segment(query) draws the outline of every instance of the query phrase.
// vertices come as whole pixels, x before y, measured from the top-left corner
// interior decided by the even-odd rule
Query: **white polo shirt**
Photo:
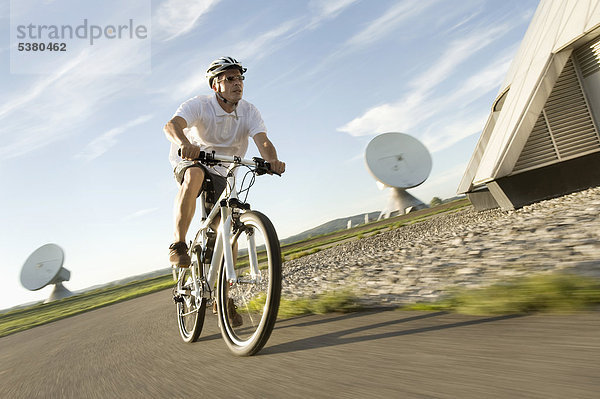
[[[210,152],[214,151],[218,154],[224,155],[244,157],[247,151],[249,138],[259,133],[267,131],[258,109],[250,103],[242,99],[237,105],[236,112],[228,113],[220,106],[215,94],[201,96],[197,96],[186,101],[177,110],[174,115],[182,117],[187,122],[187,128],[183,131],[191,143],[200,147],[203,151]],[[178,146],[172,143],[169,158],[173,169],[182,159],[178,154]]]

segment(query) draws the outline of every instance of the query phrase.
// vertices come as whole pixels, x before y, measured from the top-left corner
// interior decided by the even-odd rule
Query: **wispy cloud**
[[[388,35],[398,27],[398,25],[408,22],[434,5],[439,0],[429,0],[416,2],[411,0],[405,0],[389,8],[379,17],[372,21],[362,30],[347,40],[344,47],[349,48],[364,47],[377,41]]]
[[[327,21],[337,17],[343,11],[359,0],[314,0],[309,3],[309,12],[308,16],[297,17],[283,22],[271,29],[253,36],[249,39],[243,41],[235,47],[234,51],[240,58],[249,59],[259,59],[271,54],[284,46],[299,35],[308,30],[314,29]]]
[[[312,29],[318,26],[324,21],[335,18],[346,9],[359,0],[311,0],[309,3],[309,8],[314,14],[311,21],[307,26],[308,29]]]
[[[272,53],[286,44],[287,40],[299,33],[301,19],[293,19],[282,23],[272,29],[250,39],[242,42],[237,45],[234,51],[240,59],[260,59]]]
[[[435,87],[449,78],[459,66],[474,54],[490,44],[500,36],[509,31],[510,26],[506,25],[495,27],[483,31],[475,32],[467,37],[457,40],[450,44],[447,50],[439,57],[439,61],[419,75],[411,82],[412,91],[409,97],[422,99],[427,97]],[[491,71],[485,70],[475,79],[470,79],[471,83],[487,79]],[[496,62],[493,69],[496,69]]]
[[[157,38],[167,41],[182,35],[192,30],[196,25],[199,19],[209,11],[222,0],[166,0],[158,6],[154,15],[154,20],[153,27],[155,28],[154,33]]]
[[[131,52],[131,46],[115,44],[100,52],[87,49],[72,54],[71,58],[60,68],[50,75],[39,78],[28,87],[22,87],[0,94],[0,160],[15,158],[82,131],[97,112],[99,107],[108,100],[113,100],[128,95],[126,88],[134,85],[142,79],[144,75],[119,75],[119,70],[129,71],[148,61],[146,55],[140,52]],[[104,73],[104,65],[111,65],[115,75],[103,75],[103,79],[95,79],[95,75]]]
[[[175,84],[175,86],[166,88],[160,93],[164,95],[168,95],[175,100],[180,100],[194,94],[192,95],[209,94],[211,89],[208,86],[208,82],[205,76],[205,71],[197,72],[197,71]]]
[[[222,49],[223,55],[228,54],[234,54],[237,59],[243,62],[256,61],[271,54],[286,45],[293,36],[297,34],[301,24],[299,18],[294,20],[286,21],[271,29],[247,40],[242,41],[231,48]],[[180,100],[191,95],[208,94],[211,90],[208,85],[204,68],[198,68],[198,61],[208,66],[206,58],[201,61],[194,60],[188,63],[190,71],[188,75],[180,79],[171,86],[159,93],[167,95],[175,100]],[[203,53],[202,57],[206,57]]]
[[[334,64],[339,63],[341,59],[345,58],[385,38],[405,25],[407,26],[420,15],[440,1],[438,0],[425,0],[417,2],[410,0],[405,0],[392,6],[384,11],[380,16],[369,22],[366,26],[346,40],[339,48],[321,60],[308,74],[315,75]]]
[[[236,49],[236,54],[243,54],[239,57],[258,59],[262,58],[270,54],[283,47],[299,35],[306,31],[314,29],[320,26],[324,23],[338,17],[341,13],[359,0],[311,0],[308,5],[309,11],[308,15],[291,19],[283,22],[274,28],[269,30],[239,44]]]
[[[410,190],[410,193],[421,199],[422,201],[427,202],[434,196],[440,196],[443,198],[451,197],[455,195],[456,182],[461,178],[467,166],[467,163],[462,163],[454,166],[450,169],[436,173],[435,175],[428,179],[421,185]]]
[[[451,26],[446,32],[446,34],[448,34],[453,31],[457,30],[465,26],[469,22],[476,18],[477,17],[481,14],[483,10],[483,9],[482,5],[479,8],[473,11],[465,17],[458,22]]]
[[[439,121],[435,122],[424,128],[424,132],[421,136],[422,141],[431,152],[437,152],[449,147],[462,139],[477,133],[481,131],[488,117],[488,112],[471,107],[464,110],[458,111],[456,115],[450,114],[441,116]]]
[[[90,161],[101,156],[118,142],[117,137],[132,128],[148,121],[154,116],[147,114],[139,117],[121,126],[109,130],[93,140],[87,145],[81,153],[76,155],[76,158],[80,158],[85,160]]]
[[[81,52],[79,55],[66,63],[54,73],[46,77],[39,79],[31,88],[28,92],[22,94],[12,98],[0,106],[0,120],[16,110],[27,105],[41,96],[45,92],[47,88],[56,83],[74,69],[82,63],[85,56],[85,52]]]
[[[475,112],[471,109],[463,113],[466,108],[483,95],[498,87],[509,66],[514,48],[510,49],[487,65],[483,70],[465,80],[455,83],[455,89],[442,96],[436,90],[439,85],[447,81],[466,60],[509,30],[510,26],[504,25],[473,33],[450,44],[444,54],[439,57],[440,61],[414,78],[409,85],[410,90],[399,101],[380,105],[370,109],[363,114],[338,129],[353,136],[371,135],[388,131],[398,131],[409,132],[417,127],[421,132],[421,137],[431,150],[440,150],[465,137],[482,130],[488,110]],[[434,120],[443,120],[444,124],[437,124]]]
[[[139,218],[152,213],[156,212],[159,208],[155,207],[156,208],[152,208],[142,209],[137,211],[124,217],[122,220],[124,221],[128,221]]]

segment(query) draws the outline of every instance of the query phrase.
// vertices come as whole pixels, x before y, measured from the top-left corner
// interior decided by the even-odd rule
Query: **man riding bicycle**
[[[206,76],[214,94],[194,97],[181,104],[172,118],[164,127],[164,132],[171,143],[170,159],[179,188],[175,203],[175,238],[169,249],[169,257],[171,264],[181,267],[188,267],[191,262],[186,241],[186,235],[195,212],[197,198],[204,188],[212,191],[213,198],[218,198],[226,186],[225,168],[217,166],[207,167],[193,160],[199,157],[201,151],[209,152],[213,151],[217,154],[244,157],[248,147],[248,139],[252,137],[262,157],[270,163],[272,172],[280,174],[285,171],[285,163],[279,160],[275,148],[267,136],[265,126],[257,107],[242,99],[246,69],[238,61],[231,57],[221,57],[210,64]]]

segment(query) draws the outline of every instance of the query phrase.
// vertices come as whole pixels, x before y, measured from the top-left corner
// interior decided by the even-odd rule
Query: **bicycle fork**
[[[236,282],[237,278],[234,265],[231,240],[232,241],[231,233],[232,229],[232,210],[228,207],[221,207],[221,218],[222,222],[219,227],[218,232],[221,238],[216,240],[222,244],[219,252],[222,252],[223,254],[226,271],[227,282],[232,283]],[[212,261],[211,268],[212,270],[215,260],[220,260],[222,254],[218,253],[219,256],[214,256]]]
[[[232,245],[232,230],[233,218],[231,208],[227,207],[221,207],[221,220],[223,221],[218,228],[218,234],[211,264],[209,280],[210,283],[214,282],[216,277],[216,272],[220,266],[218,263],[223,255],[227,281],[231,283],[239,282],[235,269]],[[248,232],[248,249],[250,268],[250,276],[253,281],[260,277],[255,240],[253,232]]]

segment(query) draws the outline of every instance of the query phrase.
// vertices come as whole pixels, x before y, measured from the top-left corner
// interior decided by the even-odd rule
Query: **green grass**
[[[295,259],[319,251],[314,251],[316,249],[318,250],[320,247],[340,241],[356,236],[359,233],[351,233],[343,235],[330,238],[325,237],[321,240],[313,243],[309,245],[291,250],[287,250],[287,251],[282,248],[282,252],[291,259]],[[315,252],[309,252],[313,251]]]
[[[461,289],[455,290],[439,301],[432,303],[419,303],[402,308],[408,310],[419,310],[450,311],[464,314],[479,315],[520,314],[538,312],[569,313],[594,308],[600,305],[600,280],[571,274],[542,274],[513,279],[477,289]]]
[[[174,286],[172,277],[168,275],[133,282],[123,285],[99,289],[45,304],[38,304],[0,314],[0,337],[21,331],[95,309],[137,297]]]
[[[351,290],[342,290],[338,291],[334,291],[322,294],[312,298],[291,299],[281,298],[279,310],[278,314],[278,318],[283,319],[301,315],[314,314],[322,314],[334,312],[340,312],[344,313],[357,311],[362,309],[357,297]],[[264,305],[266,296],[262,295],[251,300],[248,305],[250,310],[260,310]]]
[[[305,252],[296,252],[290,255],[289,256],[289,260],[292,260],[300,258],[304,256],[316,253],[322,250],[321,248],[313,248]]]
[[[322,314],[334,312],[338,312],[347,313],[361,310],[363,308],[360,304],[356,295],[350,290],[343,290],[325,293],[312,298],[290,299],[282,298],[279,310],[278,317],[283,319],[301,315],[312,314]]]

